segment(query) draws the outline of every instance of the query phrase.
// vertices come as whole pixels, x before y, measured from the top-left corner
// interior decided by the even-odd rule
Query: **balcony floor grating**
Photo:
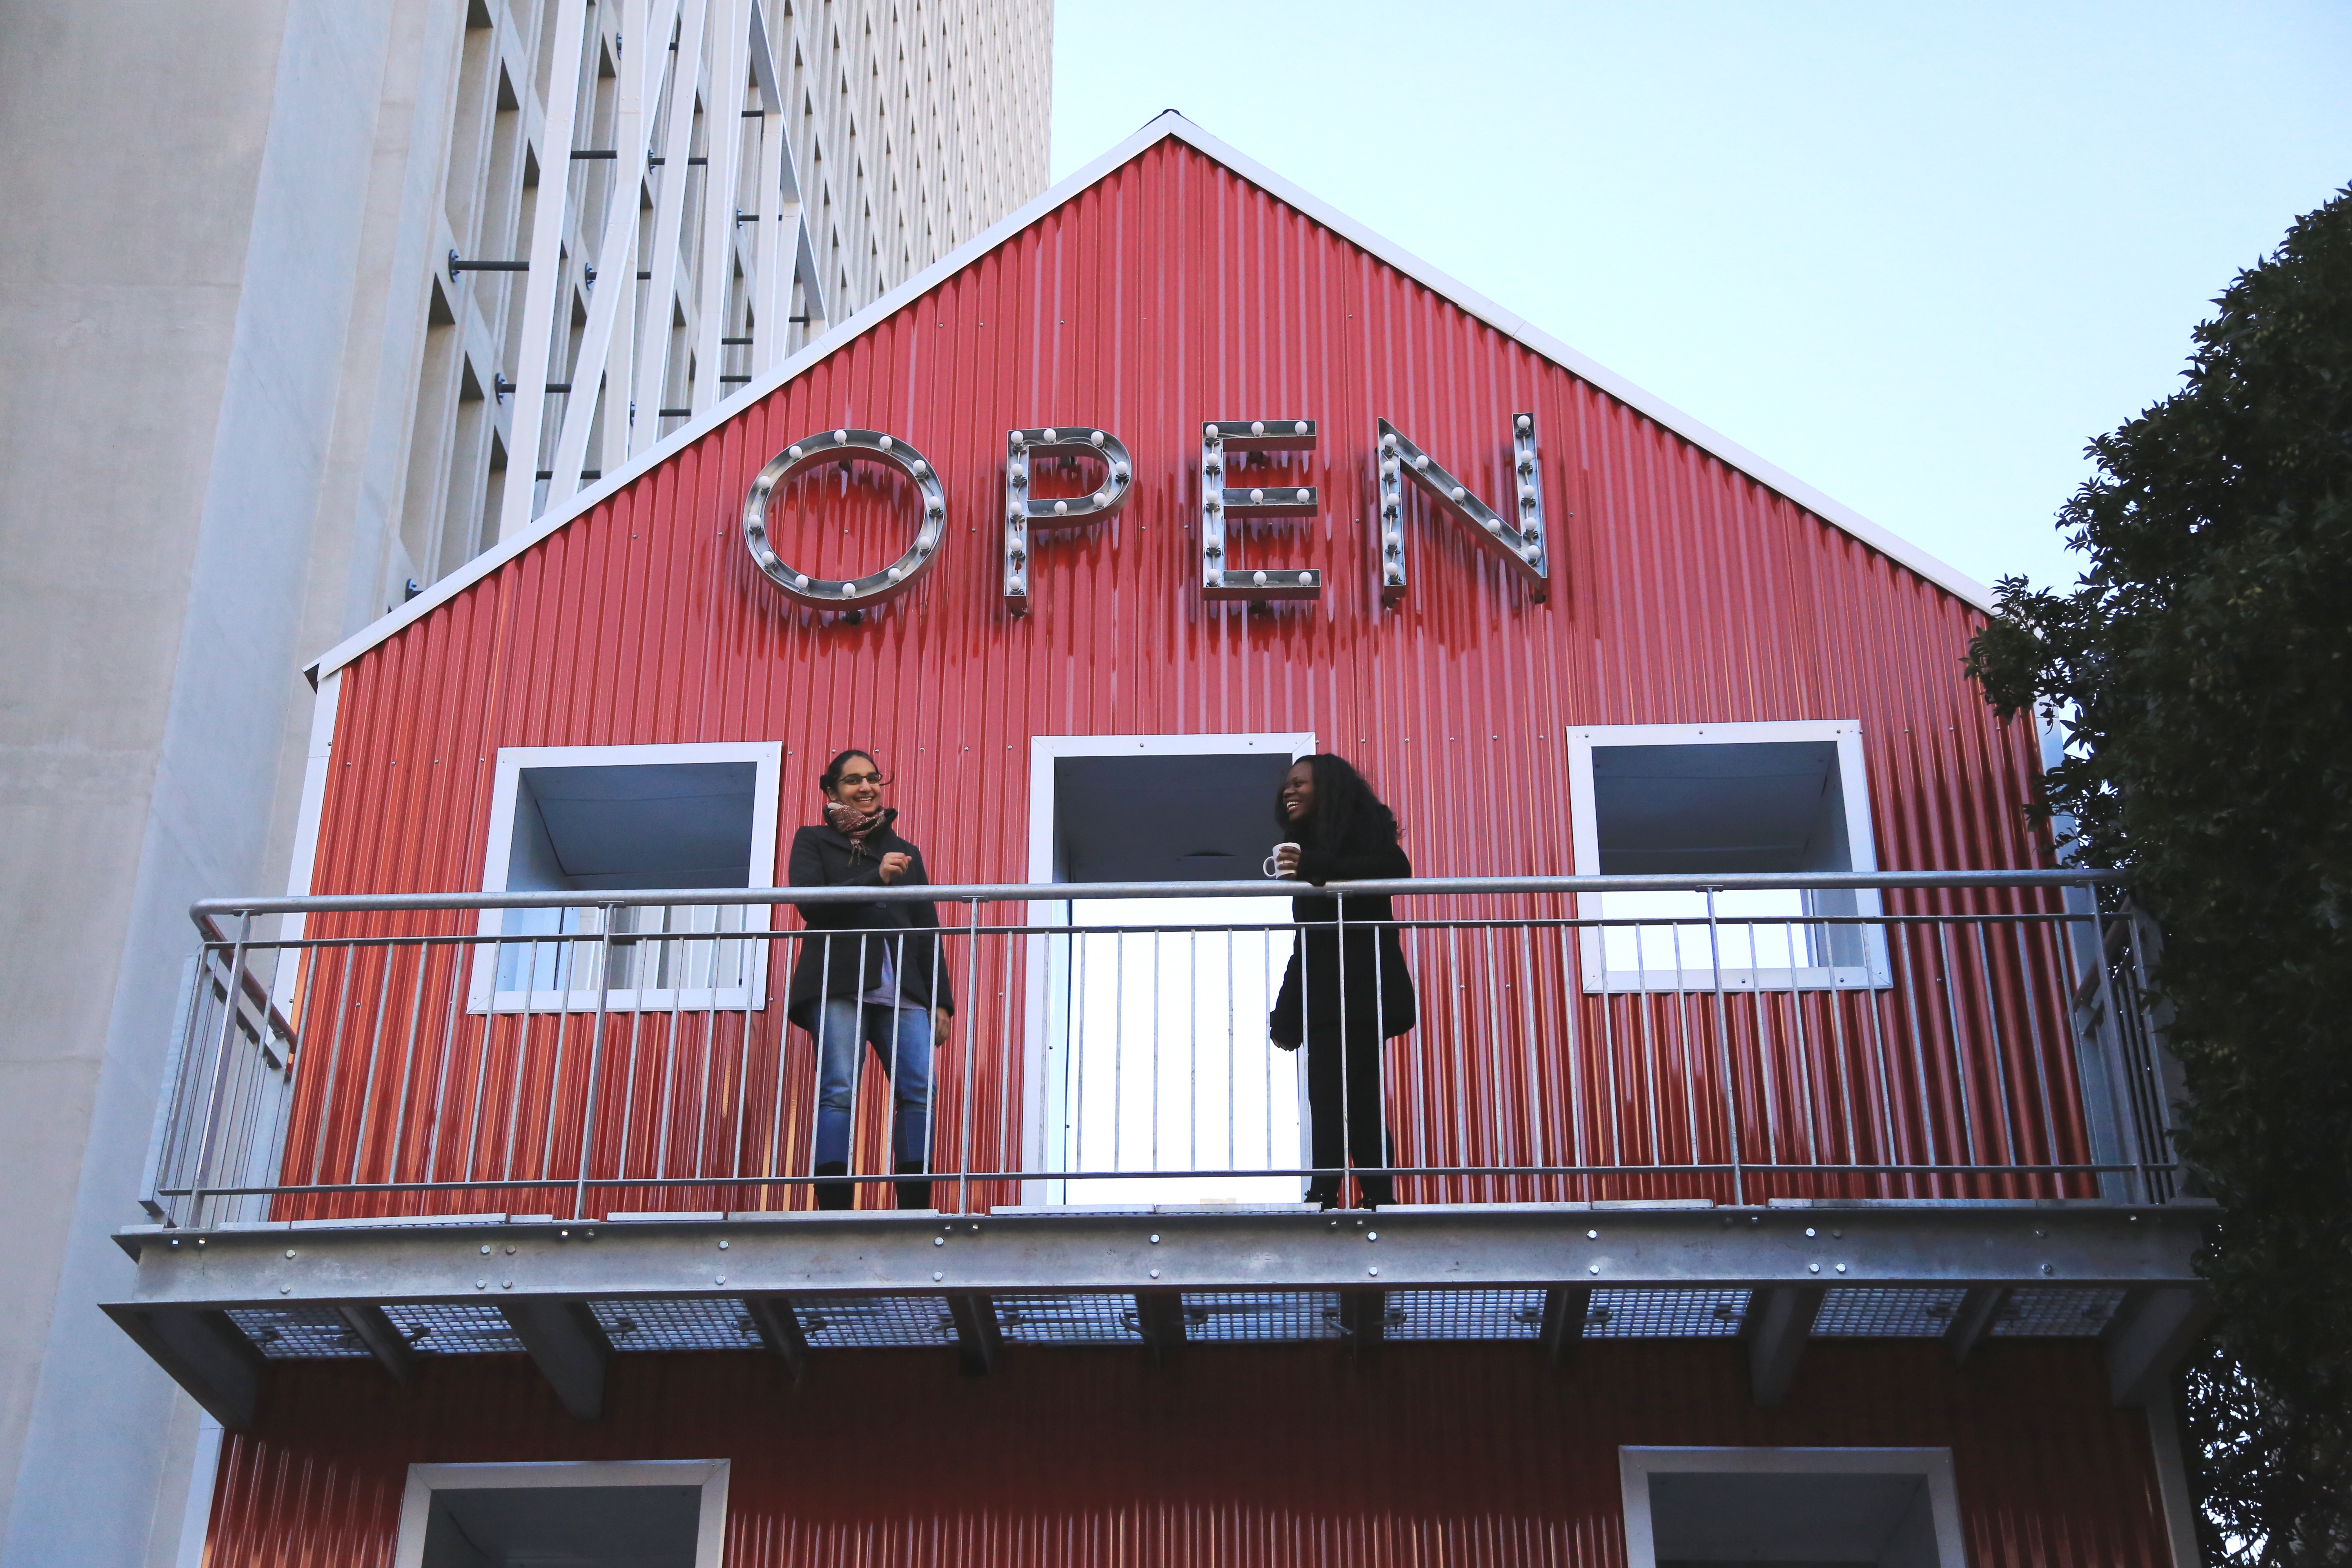
[[[762,1349],[765,1344],[740,1300],[598,1300],[590,1306],[614,1351],[670,1351]]]
[[[794,1309],[804,1337],[813,1349],[846,1348],[886,1348],[952,1345],[958,1341],[945,1299],[938,1296],[870,1296],[794,1301]]]
[[[387,1306],[386,1314],[415,1352],[445,1354],[516,1352],[524,1349],[501,1311],[492,1305],[427,1303]]]
[[[1195,1342],[1289,1342],[1339,1338],[1338,1293],[1327,1291],[1293,1292],[1187,1292],[1182,1297],[1187,1338]]]
[[[1815,1338],[1939,1337],[1947,1331],[1966,1293],[1961,1288],[1843,1288],[1830,1289],[1811,1331]]]
[[[2021,1289],[2012,1292],[1995,1320],[1990,1334],[2006,1337],[2093,1337],[2104,1331],[2122,1301],[2125,1292],[2116,1289],[2089,1288]]]
[[[1139,1332],[1134,1322],[1134,1299],[1128,1295],[1056,1295],[1024,1294],[997,1296],[993,1302],[1002,1336],[1010,1342],[1045,1344],[1139,1343]]]
[[[1749,1292],[1744,1289],[1701,1289],[1681,1290],[1637,1289],[1597,1289],[1591,1295],[1583,1333],[1585,1338],[1706,1338],[1736,1336],[1740,1331]]]
[[[231,1308],[226,1315],[266,1357],[270,1360],[364,1357],[371,1352],[333,1308]]]
[[[1412,1289],[1390,1292],[1385,1338],[1399,1341],[1483,1341],[1532,1339],[1540,1335],[1546,1291],[1539,1289]]]

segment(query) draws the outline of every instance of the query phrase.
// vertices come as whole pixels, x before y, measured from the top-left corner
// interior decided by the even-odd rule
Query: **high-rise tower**
[[[1050,91],[1051,0],[221,0],[203,6],[10,0],[0,5],[0,123],[9,226],[0,245],[1,471],[0,872],[11,892],[0,987],[9,1000],[0,1053],[0,1563],[167,1563],[177,1555],[196,1410],[88,1305],[129,1275],[106,1231],[124,1216],[163,1062],[191,897],[285,881],[311,706],[299,667],[839,323],[1044,189]]]

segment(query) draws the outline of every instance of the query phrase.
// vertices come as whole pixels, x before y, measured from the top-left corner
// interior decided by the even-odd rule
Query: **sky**
[[[1985,584],[2011,573],[2061,586],[2081,570],[2054,526],[2055,511],[2090,472],[2084,445],[2178,388],[2194,328],[2237,271],[2274,249],[2291,221],[2352,181],[2352,4],[2122,5],[1401,4],[1381,0],[1055,0],[1051,174],[1070,174],[1168,107],[1450,276],[1795,476]]]

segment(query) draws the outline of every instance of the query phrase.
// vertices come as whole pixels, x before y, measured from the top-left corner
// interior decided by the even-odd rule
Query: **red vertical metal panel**
[[[871,747],[898,775],[896,800],[939,880],[1019,880],[1027,862],[1030,736],[1306,731],[1358,763],[1399,811],[1416,870],[1435,876],[1556,872],[1572,867],[1565,732],[1578,724],[1859,720],[1884,868],[2025,867],[2038,855],[2020,813],[2037,771],[2032,733],[1996,723],[1958,668],[1979,611],[1492,328],[1188,146],[1158,144],[346,668],[313,887],[317,891],[467,889],[478,885],[498,747],[782,739],[788,828],[824,757],[848,743]],[[2048,1112],[2021,1053],[2035,1032],[2062,1060],[2066,1026],[2051,999],[2056,952],[1942,952],[1898,942],[1908,990],[1762,1004],[1804,1012],[1809,1055],[1769,1064],[1735,1051],[1733,1093],[1790,1148],[1854,1162],[2084,1157],[2072,1071],[2053,1072]],[[1682,998],[1587,999],[1562,962],[1518,967],[1528,992],[1504,993],[1514,955],[1422,941],[1425,1020],[1394,1070],[1430,1110],[1407,1154],[1457,1162],[1721,1159],[1721,1115],[1676,1128],[1633,1124],[1650,1082],[1717,1084],[1712,1025]],[[751,474],[787,442],[846,422],[897,432],[927,454],[945,481],[951,527],[937,568],[909,595],[853,626],[789,605],[751,567],[736,521]],[[1508,490],[1508,420],[1535,412],[1553,539],[1554,593],[1541,605],[1454,528],[1410,515],[1411,597],[1383,610],[1377,590],[1371,426],[1383,415],[1487,495]],[[1193,527],[1199,419],[1314,416],[1326,434],[1302,472],[1327,501],[1310,522],[1244,530],[1243,559],[1318,570],[1322,602],[1256,611],[1201,601]],[[1113,523],[1034,542],[1033,615],[1008,618],[996,586],[1003,431],[1045,423],[1114,429],[1135,455],[1135,496]],[[392,1104],[426,1076],[510,1059],[510,1085],[554,1075],[555,1019],[529,1047],[473,1018],[448,1031],[469,1062],[384,1062],[308,1063],[303,1093],[334,1097],[323,1157],[371,1171],[355,1093]],[[810,571],[868,569],[902,547],[891,491],[864,479],[816,475],[770,518],[779,552]],[[940,1104],[960,1106],[968,1068],[982,1145],[1018,1110],[1016,997],[995,973],[964,976],[980,1048],[943,1058]],[[748,1128],[762,1094],[806,1095],[807,1045],[772,1010],[715,1050]],[[1477,1054],[1500,1015],[1540,1019],[1555,1046],[1507,1060]],[[2000,1024],[2002,1058],[1953,1055]],[[345,977],[320,970],[304,993],[314,1006]],[[1414,913],[1442,919],[1468,906],[1433,899]]]
[[[1134,1351],[1023,1350],[992,1379],[959,1380],[947,1352],[865,1352],[798,1386],[772,1358],[718,1352],[617,1359],[600,1422],[572,1421],[521,1357],[443,1358],[399,1390],[368,1364],[278,1366],[262,1424],[226,1440],[214,1510],[207,1568],[388,1565],[408,1463],[722,1458],[731,1461],[726,1560],[730,1568],[1099,1568],[1598,1567],[1624,1562],[1619,1445],[1949,1447],[1969,1562],[1978,1568],[2098,1568],[2168,1560],[2145,1419],[2110,1405],[2095,1345],[2005,1342],[1957,1371],[1935,1344],[1816,1343],[1786,1405],[1754,1407],[1738,1345],[1611,1342],[1555,1373],[1526,1345],[1389,1347],[1370,1376],[1333,1346],[1194,1349],[1166,1371]]]

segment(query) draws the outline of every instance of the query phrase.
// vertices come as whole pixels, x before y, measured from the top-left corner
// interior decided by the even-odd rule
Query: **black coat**
[[[951,989],[937,938],[938,921],[934,903],[924,901],[833,902],[796,906],[809,931],[868,932],[803,939],[788,992],[787,1014],[793,1022],[814,1032],[821,1001],[859,998],[880,983],[885,950],[889,953],[904,1006],[953,1008]],[[883,823],[866,837],[862,850],[830,825],[804,826],[796,831],[788,859],[788,882],[794,887],[883,887],[878,862],[889,852],[908,853],[913,863],[892,888],[929,885],[920,849],[895,833],[895,809],[886,809]]]
[[[1336,924],[1343,903],[1349,926],[1343,940],[1339,930],[1299,931],[1268,1024],[1271,1036],[1286,1042],[1334,1041],[1345,1034],[1360,1038],[1393,1037],[1412,1028],[1417,1021],[1417,997],[1395,927],[1358,927],[1355,921],[1385,921],[1394,919],[1390,898],[1303,894],[1293,899],[1293,922],[1307,926]],[[1297,879],[1318,886],[1332,881],[1402,879],[1411,876],[1410,861],[1399,845],[1342,850],[1301,849]]]

